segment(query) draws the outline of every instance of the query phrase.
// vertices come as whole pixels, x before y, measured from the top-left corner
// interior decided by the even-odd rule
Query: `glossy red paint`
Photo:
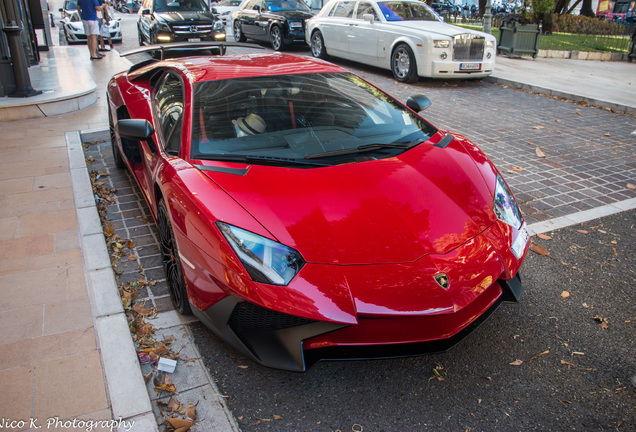
[[[497,170],[479,148],[459,134],[444,148],[435,147],[449,132],[441,130],[425,142],[396,157],[308,169],[189,159],[191,128],[192,83],[200,81],[267,75],[322,72],[346,72],[338,66],[307,57],[270,54],[226,57],[201,57],[159,62],[112,78],[108,88],[109,108],[115,119],[123,107],[131,118],[145,118],[158,130],[151,105],[153,71],[160,69],[176,71],[186,83],[182,143],[179,158],[152,149],[152,142],[161,144],[159,133],[140,143],[141,161],[126,161],[155,216],[159,199],[166,200],[179,251],[189,299],[196,310],[205,311],[229,296],[281,313],[313,320],[346,324],[345,328],[305,340],[304,349],[349,345],[409,343],[444,339],[459,333],[494,304],[503,293],[498,279],[510,280],[518,271],[525,255],[519,260],[509,251],[518,230],[498,221],[492,209]],[[215,222],[222,221],[298,250],[307,263],[285,288],[253,281],[219,230]],[[193,165],[244,170],[246,174],[199,170]],[[446,290],[438,285],[433,276],[445,272],[452,282]]]

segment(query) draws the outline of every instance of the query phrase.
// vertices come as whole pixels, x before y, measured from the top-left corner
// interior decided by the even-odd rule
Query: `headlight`
[[[303,26],[302,22],[297,21],[293,21],[289,22],[290,29],[301,29]]]
[[[279,243],[250,232],[222,222],[217,222],[218,227],[254,281],[276,285],[287,285],[301,269],[305,263],[301,255],[295,250]]]
[[[486,41],[486,49],[495,49],[495,41],[493,40],[490,40]]]
[[[216,21],[214,25],[214,31],[219,32],[224,30],[224,27],[222,21],[218,20],[220,21]]]
[[[450,41],[446,40],[434,40],[434,47],[437,48],[449,48],[450,46]]]
[[[494,212],[499,220],[511,226],[516,229],[520,228],[523,222],[523,218],[515,200],[512,194],[503,180],[500,175],[497,175],[493,207]]]
[[[166,31],[170,32],[171,30],[168,24],[162,21],[157,20],[157,29],[159,30]]]

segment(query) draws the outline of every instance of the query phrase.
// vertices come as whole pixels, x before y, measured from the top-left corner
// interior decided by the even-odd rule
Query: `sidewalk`
[[[107,82],[112,75],[127,68],[129,63],[110,52],[104,60],[90,62],[85,46],[73,47],[51,47],[51,51],[42,53],[42,63],[29,69],[33,87],[46,93],[28,100],[0,98],[0,118],[2,129],[0,148],[0,285],[3,295],[0,301],[0,349],[0,383],[4,390],[0,396],[0,411],[3,417],[17,422],[12,430],[27,430],[39,425],[45,429],[49,418],[73,421],[122,419],[135,422],[132,431],[151,431],[157,428],[120,302],[106,286],[114,282],[100,227],[96,224],[92,192],[85,182],[87,177],[78,130],[87,138],[93,133],[102,134],[108,127],[105,94]],[[510,59],[499,57],[496,72],[490,79],[502,84],[587,100],[589,104],[607,106],[618,111],[636,114],[636,64],[552,59]],[[217,425],[218,430],[231,430],[235,427],[229,416]],[[61,422],[58,430],[70,430]],[[119,430],[127,430],[128,425],[120,424]]]

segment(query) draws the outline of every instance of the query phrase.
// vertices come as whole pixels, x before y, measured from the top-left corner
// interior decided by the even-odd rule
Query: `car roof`
[[[319,59],[307,56],[278,53],[253,53],[222,56],[196,56],[171,59],[152,63],[138,69],[133,68],[129,71],[128,78],[132,80],[153,70],[160,68],[180,70],[183,74],[189,77],[192,83],[206,81],[263,76],[273,76],[306,73],[348,72],[346,69]]]

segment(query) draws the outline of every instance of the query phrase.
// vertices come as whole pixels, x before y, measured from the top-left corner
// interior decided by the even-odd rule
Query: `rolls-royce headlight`
[[[486,49],[490,49],[494,50],[495,48],[495,41],[493,40],[487,40],[486,43]]]
[[[296,30],[302,29],[303,25],[302,22],[298,21],[290,21],[289,24],[290,28]]]
[[[224,30],[224,26],[222,21],[218,20],[220,21],[216,21],[214,25],[214,31],[216,32],[220,32]]]
[[[493,209],[498,219],[516,229],[521,227],[523,220],[520,210],[510,190],[500,175],[497,175],[493,205]]]
[[[216,222],[219,229],[230,245],[253,280],[259,282],[276,285],[287,285],[300,270],[304,266],[305,262],[299,252],[282,244],[245,230],[222,222]]]
[[[450,46],[450,41],[448,40],[434,40],[434,47],[437,48],[449,48]]]

